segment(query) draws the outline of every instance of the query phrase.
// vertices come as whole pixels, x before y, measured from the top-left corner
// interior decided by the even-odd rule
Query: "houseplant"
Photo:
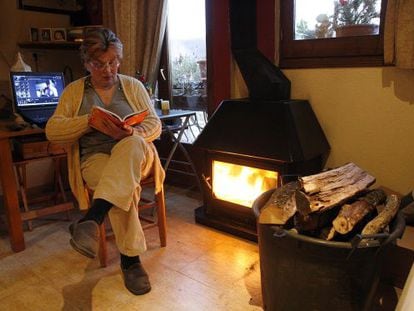
[[[379,13],[376,8],[377,0],[335,0],[334,5],[334,13],[332,17],[332,25],[336,32],[337,37],[343,36],[366,35],[370,35],[378,33],[378,25],[372,23],[375,19],[380,17]]]

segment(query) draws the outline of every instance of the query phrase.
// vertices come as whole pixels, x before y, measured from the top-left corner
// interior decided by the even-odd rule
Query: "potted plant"
[[[332,25],[335,31],[337,37],[346,36],[372,35],[378,33],[378,25],[373,23],[374,19],[379,18],[380,16],[376,8],[377,0],[335,0],[334,5],[334,14],[332,17]]]

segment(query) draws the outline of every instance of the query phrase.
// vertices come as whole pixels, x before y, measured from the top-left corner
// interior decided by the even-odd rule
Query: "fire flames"
[[[278,174],[277,172],[256,168],[218,161],[213,161],[212,187],[215,197],[222,200],[227,201],[247,207],[251,207],[255,199],[264,192],[277,186]]]

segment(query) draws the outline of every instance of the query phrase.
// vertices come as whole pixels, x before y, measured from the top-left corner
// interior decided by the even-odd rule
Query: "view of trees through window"
[[[205,32],[205,4],[204,0],[169,0],[168,17],[169,45],[169,52],[172,80],[173,96],[195,96],[205,94],[206,80],[206,55]]]
[[[295,0],[295,40],[307,39],[330,38],[335,37],[365,35],[373,35],[378,34],[379,30],[381,4],[381,0],[316,0],[312,1],[304,0]]]

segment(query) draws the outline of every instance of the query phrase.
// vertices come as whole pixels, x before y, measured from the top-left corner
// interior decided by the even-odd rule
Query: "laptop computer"
[[[13,110],[24,118],[29,123],[44,127],[56,108],[61,94],[64,88],[64,78],[63,73],[59,72],[10,72],[10,78],[13,97]]]

